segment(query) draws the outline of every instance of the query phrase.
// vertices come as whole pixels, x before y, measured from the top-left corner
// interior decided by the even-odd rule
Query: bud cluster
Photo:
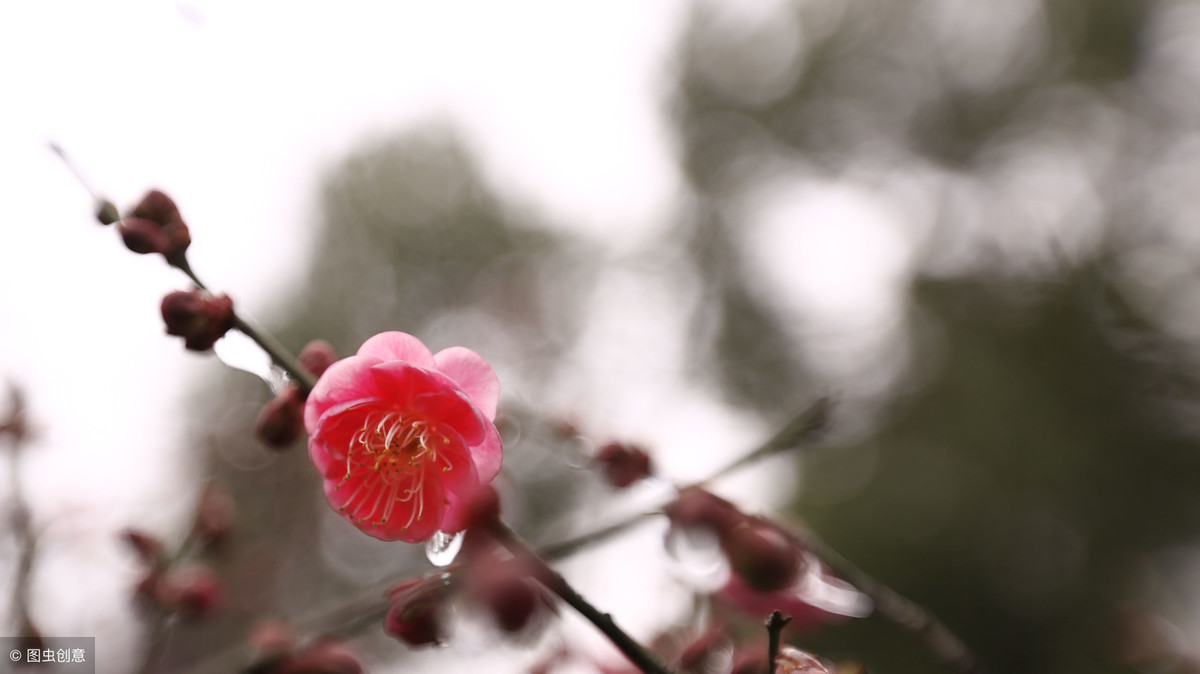
[[[213,551],[227,540],[234,521],[233,502],[225,491],[213,483],[202,490],[189,535],[176,554],[170,556],[160,539],[138,529],[126,529],[121,537],[145,571],[133,591],[143,609],[194,621],[208,618],[223,606],[225,592],[224,583],[211,565],[197,557]],[[194,553],[186,559],[181,553],[185,551]]]
[[[279,449],[288,447],[295,442],[303,430],[303,415],[306,396],[298,384],[293,382],[287,386],[265,405],[258,415],[255,426],[255,436],[268,447]],[[314,340],[305,345],[298,355],[299,364],[315,376],[319,377],[337,360],[336,353],[331,345],[323,340]]]
[[[150,190],[130,214],[119,221],[118,230],[127,248],[138,254],[162,254],[172,265],[181,266],[187,249],[191,242],[190,233],[174,201],[160,190]],[[112,214],[106,203],[98,211],[99,221],[111,220]]]
[[[365,671],[357,656],[342,640],[331,637],[318,637],[302,644],[290,626],[280,621],[266,620],[252,626],[248,639],[256,664],[249,670],[256,674],[361,674]]]

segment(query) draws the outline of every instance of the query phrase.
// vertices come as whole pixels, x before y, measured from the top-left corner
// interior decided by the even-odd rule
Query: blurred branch
[[[559,574],[551,569],[542,557],[532,550],[506,525],[497,521],[488,532],[517,557],[532,565],[538,580],[548,589],[555,593],[596,627],[635,665],[645,674],[672,674],[649,651],[620,628],[609,614],[600,612],[581,595]]]
[[[788,450],[811,449],[827,429],[833,405],[832,399],[823,396],[794,417],[779,431],[765,442],[703,479],[687,487],[702,487],[761,460]],[[581,550],[614,537],[650,518],[661,513],[665,503],[657,509],[639,513],[601,528],[542,548],[541,553],[545,559],[553,560],[570,556]]]
[[[865,572],[835,550],[809,529],[799,533],[788,530],[789,534],[800,544],[813,552],[838,575],[871,599],[878,614],[913,635],[924,644],[929,651],[951,670],[959,674],[984,674],[985,668],[968,646],[931,612],[919,604],[905,597]]]
[[[25,399],[21,390],[10,381],[9,386],[11,406],[7,419],[0,427],[0,436],[8,440],[7,452],[9,461],[10,521],[18,553],[18,559],[14,575],[11,601],[16,624],[22,632],[33,628],[29,602],[30,579],[37,552],[37,540],[32,528],[32,517],[24,495],[21,481],[20,460],[29,431],[27,423]]]

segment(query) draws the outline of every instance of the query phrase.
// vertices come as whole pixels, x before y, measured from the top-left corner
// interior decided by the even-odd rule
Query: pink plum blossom
[[[502,442],[493,423],[499,395],[499,380],[490,365],[475,352],[458,346],[434,354],[418,339],[402,332],[386,332],[368,339],[355,355],[336,362],[323,373],[307,399],[304,413],[310,456],[324,480],[326,497],[335,509],[364,532],[381,540],[425,541],[438,531],[455,532],[466,527],[467,505],[475,491],[495,478],[502,462]]]

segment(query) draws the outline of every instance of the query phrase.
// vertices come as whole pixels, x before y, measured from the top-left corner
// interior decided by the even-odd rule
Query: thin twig
[[[294,356],[268,332],[257,329],[235,312],[234,319],[234,328],[246,335],[268,354],[274,364],[281,368],[300,386],[303,393],[307,394],[316,385],[316,378],[302,366]],[[184,273],[201,290],[208,291],[208,288],[194,271],[186,257],[182,255],[169,261],[171,265]]]
[[[780,639],[782,630],[792,619],[790,616],[785,618],[779,610],[775,610],[768,619],[765,624],[768,632],[768,656],[769,674],[775,674],[776,670],[777,659],[780,647]]]

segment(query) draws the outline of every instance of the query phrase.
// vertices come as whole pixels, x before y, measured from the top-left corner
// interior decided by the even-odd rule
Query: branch
[[[873,601],[876,612],[899,627],[911,633],[924,644],[929,651],[951,670],[959,674],[984,674],[985,670],[981,662],[968,646],[931,612],[919,604],[905,597],[860,569],[811,531],[805,531],[800,534],[789,532],[799,544],[809,549],[841,577]]]
[[[779,610],[775,610],[768,619],[765,624],[768,632],[768,654],[769,674],[775,674],[776,670],[776,661],[778,656],[780,644],[780,638],[782,630],[792,619],[790,616],[785,618]]]
[[[672,674],[648,650],[618,627],[609,614],[600,612],[572,587],[561,575],[554,571],[507,526],[497,521],[492,526],[489,533],[519,558],[531,564],[539,581],[587,619],[609,638],[624,655],[645,674]]]

